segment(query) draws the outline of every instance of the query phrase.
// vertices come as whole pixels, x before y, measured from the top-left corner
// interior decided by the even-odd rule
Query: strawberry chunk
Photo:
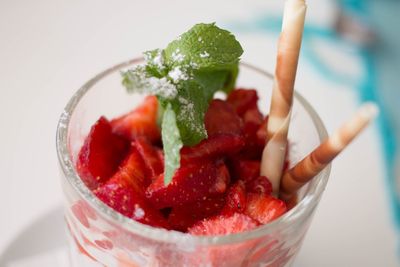
[[[157,124],[157,120],[158,104],[156,96],[148,96],[144,99],[143,103],[127,114],[124,115],[111,121],[111,124],[114,132],[127,138],[133,140],[141,136],[146,138],[153,143],[157,143],[160,142],[160,130]]]
[[[210,189],[211,194],[216,194],[225,193],[230,182],[230,175],[229,171],[227,167],[224,163],[223,161],[217,161],[216,165],[217,167],[217,177],[216,181]]]
[[[262,224],[265,224],[279,217],[287,211],[287,208],[285,202],[281,200],[268,195],[256,194],[247,194],[247,200],[245,213],[252,218]]]
[[[106,183],[94,191],[95,195],[106,204],[118,212],[126,216],[142,223],[154,226],[158,226],[168,228],[168,224],[160,212],[149,205],[146,200],[144,194],[145,188],[149,181],[146,180],[145,169],[141,156],[133,146],[131,152],[121,165],[118,172]]]
[[[195,201],[210,196],[220,194],[225,192],[229,178],[229,174],[225,166],[219,166],[214,162],[196,162],[182,166],[176,171],[171,182],[167,185],[164,184],[164,175],[162,174],[147,188],[146,195],[149,200],[155,207],[159,208],[172,207]]]
[[[242,123],[240,117],[236,114],[234,110],[230,104],[224,101],[218,99],[214,99],[210,104],[205,116],[205,126],[209,137],[218,134],[232,134],[241,135],[242,131]]]
[[[228,134],[217,134],[206,139],[201,142],[197,145],[192,147],[186,147],[186,146],[181,149],[181,164],[184,164],[199,160],[204,160],[211,159],[223,156],[232,155],[237,153],[244,147],[245,143],[244,138],[240,136],[236,135]]]
[[[124,160],[120,166],[118,171],[114,175],[111,179],[118,180],[118,181],[122,180],[127,182],[135,191],[143,194],[146,187],[150,184],[151,180],[146,175],[146,170],[145,165],[143,159],[138,151],[133,145],[129,154]]]
[[[146,171],[146,177],[152,178],[150,180],[155,180],[164,170],[164,165],[163,157],[161,149],[155,147],[144,138],[137,138],[132,144],[137,150],[143,159]]]
[[[140,200],[139,194],[133,189],[127,181],[124,180],[112,179],[105,184],[94,191],[95,195],[106,204],[115,210],[128,217],[132,216],[135,208],[135,204]]]
[[[259,176],[260,172],[260,161],[256,160],[233,159],[231,164],[232,168],[232,175],[235,179],[239,179],[244,181],[245,182],[253,180]]]
[[[235,111],[239,116],[242,116],[248,110],[256,108],[258,99],[257,91],[253,89],[235,89],[228,95],[227,102],[231,104]]]
[[[188,228],[197,222],[205,218],[213,216],[218,214],[222,209],[225,203],[225,199],[223,195],[219,196],[209,197],[200,200],[183,205],[174,207],[171,212],[168,218],[168,221],[172,228],[172,229],[184,232],[186,232]]]
[[[92,190],[107,181],[113,174],[116,170],[118,166],[125,156],[129,149],[129,142],[123,138],[113,133],[109,122],[106,118],[101,117],[92,127],[84,142],[83,146],[79,152],[76,165],[77,171],[84,183]]]
[[[254,108],[246,111],[243,116],[244,127],[243,128],[244,135],[246,142],[244,149],[241,154],[245,156],[246,158],[251,159],[260,159],[261,157],[264,146],[258,139],[257,132],[260,128],[263,122],[263,117],[258,108]]]
[[[96,196],[106,204],[118,212],[139,222],[149,225],[169,229],[169,225],[160,212],[149,205],[143,195],[137,192],[125,181],[119,181],[115,179],[112,179],[95,191]]]
[[[229,188],[227,193],[226,200],[222,213],[223,214],[227,215],[228,214],[232,214],[237,212],[241,213],[245,210],[246,200],[246,192],[245,185],[243,181],[239,180],[233,185]]]
[[[229,216],[221,215],[200,221],[188,229],[188,233],[195,235],[223,235],[237,233],[251,230],[257,227],[260,224],[245,214],[235,213]]]
[[[265,146],[267,139],[267,132],[268,120],[269,116],[267,115],[263,120],[263,121],[256,133],[257,139],[258,144],[262,146]]]
[[[255,193],[265,195],[270,195],[272,192],[272,185],[269,179],[265,176],[260,176],[256,178],[256,179],[248,181],[246,184],[246,191],[249,193]]]

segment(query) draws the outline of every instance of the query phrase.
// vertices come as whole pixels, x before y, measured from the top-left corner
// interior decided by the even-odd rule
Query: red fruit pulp
[[[117,173],[105,184],[94,191],[95,195],[105,203],[120,213],[137,221],[154,226],[159,226],[169,228],[167,223],[159,211],[151,206],[146,200],[144,194],[145,189],[150,182],[145,175],[145,167],[142,159],[140,155],[134,147],[132,147],[131,152],[120,167]]]
[[[92,127],[78,155],[77,163],[77,170],[82,180],[90,189],[94,189],[111,177],[116,170],[121,161],[125,156],[129,148],[129,142],[121,137],[112,133],[111,125],[105,117],[101,117]]]
[[[160,142],[160,130],[157,125],[157,120],[158,104],[156,96],[149,96],[144,99],[143,103],[129,113],[122,116],[111,121],[111,124],[114,132],[125,137],[126,139],[134,140],[138,137],[143,137],[147,138],[150,142],[155,143]]]
[[[245,112],[249,110],[257,107],[258,98],[257,91],[253,89],[235,89],[228,95],[227,102],[232,105],[236,113],[240,116],[242,116]]]
[[[253,193],[247,195],[247,200],[245,214],[262,224],[265,224],[279,217],[286,212],[287,208],[285,202],[281,200],[268,195],[258,194],[251,194]]]
[[[146,194],[147,198],[155,207],[159,208],[172,207],[188,203],[214,195],[221,193],[221,188],[225,190],[226,186],[222,184],[228,180],[226,172],[219,171],[216,163],[210,161],[208,162],[201,162],[188,164],[179,168],[174,175],[171,182],[167,185],[164,184],[164,178],[162,173],[147,189]]]
[[[233,213],[235,214],[225,216],[221,215],[207,219],[201,221],[190,228],[188,230],[189,233],[195,235],[224,235],[233,233],[237,233],[254,229],[260,224],[247,215],[238,213]]]
[[[263,117],[257,106],[258,97],[255,90],[238,89],[231,92],[226,100],[212,100],[205,116],[205,125],[209,137],[193,147],[184,146],[180,151],[181,165],[168,185],[164,185],[164,155],[161,147],[160,130],[156,122],[158,109],[157,99],[153,96],[146,97],[143,103],[132,111],[109,122],[103,116],[94,124],[79,153],[77,163],[77,169],[82,179],[98,198],[118,212],[139,222],[153,226],[176,230],[197,235],[217,235],[233,233],[249,230],[275,219],[283,214],[287,209],[284,202],[271,196],[272,187],[267,177],[260,176],[260,167],[261,153],[266,141],[266,126],[268,117]],[[91,214],[83,211],[74,206],[74,211],[85,226],[90,227]]]
[[[233,108],[230,104],[223,100],[215,99],[210,104],[205,116],[205,126],[209,137],[219,134],[227,134],[242,135],[242,122],[239,116],[235,112]]]

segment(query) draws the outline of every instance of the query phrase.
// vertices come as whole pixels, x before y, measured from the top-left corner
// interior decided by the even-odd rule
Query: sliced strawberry
[[[144,99],[143,103],[130,112],[122,116],[111,121],[111,124],[114,132],[132,140],[140,136],[145,137],[153,143],[158,143],[160,140],[160,130],[157,124],[157,120],[158,104],[156,96],[148,96]]]
[[[209,196],[223,193],[227,186],[223,181],[229,181],[228,172],[223,169],[218,167],[215,162],[196,162],[182,166],[176,171],[171,182],[167,185],[164,184],[164,175],[162,174],[147,188],[146,195],[151,203],[158,208],[172,207],[195,201]]]
[[[264,146],[267,140],[267,130],[268,120],[269,116],[267,115],[263,120],[263,121],[256,133],[257,139],[258,144]]]
[[[122,180],[127,182],[135,191],[143,194],[145,189],[151,182],[150,178],[146,176],[146,168],[143,159],[138,151],[135,146],[132,146],[129,154],[124,160],[120,166],[118,172],[115,173],[111,179],[113,179],[118,181]]]
[[[139,222],[153,226],[161,227],[169,229],[168,223],[167,222],[159,211],[150,206],[143,195],[137,192],[125,181],[117,181],[112,179],[95,191],[96,196],[106,204],[118,212]]]
[[[265,195],[270,195],[272,192],[272,185],[269,179],[265,176],[260,176],[252,180],[248,181],[246,184],[246,191],[249,193],[255,193]]]
[[[243,181],[239,180],[233,185],[229,188],[227,193],[226,200],[222,214],[232,214],[237,212],[241,213],[245,210],[246,200],[246,192],[245,185]]]
[[[246,143],[245,147],[241,153],[245,158],[252,159],[260,159],[265,144],[261,144],[258,140],[257,133],[263,122],[263,117],[258,108],[253,108],[255,109],[250,109],[245,112],[243,116],[243,120],[244,124],[243,130]]]
[[[227,216],[225,215],[221,215],[213,217],[212,218],[203,220],[197,223],[188,229],[188,233],[195,235],[223,235],[237,233],[251,230],[257,227],[260,224],[245,214],[236,213]]]
[[[216,162],[217,172],[217,178],[215,182],[211,188],[210,187],[210,192],[213,194],[218,194],[225,193],[230,182],[230,175],[229,171],[227,167],[223,161],[218,161]]]
[[[160,155],[162,155],[161,149],[155,147],[144,138],[137,138],[132,144],[137,150],[141,156],[144,162],[144,164],[146,168],[146,176],[154,180],[164,171],[164,162]]]
[[[113,133],[109,121],[102,116],[92,127],[78,155],[77,162],[77,171],[84,183],[92,190],[96,188],[101,184],[111,177],[126,154],[129,149],[129,141]]]
[[[205,218],[213,216],[218,214],[222,209],[225,203],[225,199],[223,195],[218,196],[208,197],[205,199],[203,199],[183,205],[174,207],[171,212],[168,218],[168,221],[172,228],[172,229],[184,232],[191,226],[195,223]]]
[[[244,147],[245,143],[244,138],[240,136],[236,135],[228,134],[217,134],[206,139],[201,142],[197,145],[192,147],[186,147],[186,146],[181,149],[181,164],[185,164],[199,160],[207,160],[219,157],[232,155],[236,154]]]
[[[279,217],[287,211],[287,208],[285,202],[281,200],[268,195],[258,194],[247,194],[247,200],[245,214],[246,214],[255,220],[261,223],[261,224],[265,224]]]
[[[257,103],[258,99],[257,91],[253,89],[235,89],[228,95],[227,102],[231,104],[235,111],[239,116],[241,116],[248,110],[257,107]]]
[[[214,99],[210,104],[205,116],[205,126],[209,137],[218,134],[232,134],[241,135],[242,131],[242,123],[240,117],[236,114],[234,110],[230,104],[224,101],[218,99]]]
[[[106,183],[94,191],[95,195],[106,204],[122,214],[126,216],[142,223],[154,226],[158,226],[168,228],[168,224],[160,212],[149,205],[144,196],[144,190],[149,181],[146,180],[145,173],[145,169],[142,158],[135,148],[133,147],[131,152],[120,167],[119,171]]]
[[[259,176],[260,172],[260,161],[256,160],[255,160],[254,160],[232,159],[232,161],[230,165],[232,166],[232,175],[235,179],[239,179],[244,181],[245,182],[253,180]]]
[[[116,179],[112,179],[105,184],[94,191],[95,195],[106,204],[115,210],[128,217],[131,217],[135,208],[135,203],[138,203],[139,194],[130,186],[128,182],[123,180],[119,181]]]

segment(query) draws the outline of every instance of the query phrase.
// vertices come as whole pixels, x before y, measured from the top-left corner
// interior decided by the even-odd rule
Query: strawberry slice
[[[146,138],[137,138],[132,144],[137,150],[141,156],[144,162],[146,169],[146,177],[152,178],[150,180],[155,180],[160,174],[164,172],[164,163],[163,159],[162,150],[158,148],[153,146]]]
[[[268,195],[258,194],[247,194],[247,200],[245,214],[249,216],[262,224],[265,224],[279,217],[287,211],[287,208],[285,202],[281,200]]]
[[[241,213],[245,210],[246,200],[246,190],[245,185],[243,181],[239,180],[233,185],[229,188],[227,193],[226,200],[222,213],[222,214],[227,215],[232,214],[237,212]]]
[[[133,140],[140,136],[148,138],[152,143],[156,143],[160,142],[160,130],[157,124],[157,120],[158,104],[156,96],[148,96],[144,99],[143,103],[130,112],[118,118],[112,120],[111,123],[114,132],[127,138]]]
[[[260,176],[256,178],[256,179],[248,181],[246,184],[246,191],[249,193],[255,193],[265,195],[270,195],[272,192],[272,185],[269,179],[265,176]]]
[[[267,130],[268,120],[269,116],[267,115],[263,120],[263,121],[256,133],[257,139],[257,143],[262,146],[265,146],[265,144],[267,140]]]
[[[95,195],[106,204],[118,212],[139,222],[149,225],[169,229],[169,225],[160,212],[148,204],[144,196],[133,189],[127,181],[119,181],[116,179],[112,179],[95,191]]]
[[[263,117],[258,108],[253,108],[255,109],[250,109],[245,112],[243,116],[244,127],[243,128],[244,136],[246,141],[246,145],[241,154],[245,156],[246,158],[251,159],[260,159],[264,146],[258,139],[257,132],[260,128],[263,122]]]
[[[232,169],[231,173],[232,173],[233,178],[242,180],[247,183],[249,181],[253,180],[259,176],[260,172],[260,161],[256,160],[247,160],[234,158],[231,163]]]
[[[257,106],[258,98],[257,91],[253,89],[235,89],[228,95],[227,102],[231,104],[235,111],[239,116],[242,116],[247,110],[256,108]]]
[[[83,146],[79,152],[76,165],[77,171],[84,183],[92,190],[96,188],[110,178],[116,170],[118,166],[125,156],[129,149],[129,142],[123,138],[117,135],[112,133],[111,125],[107,119],[101,116],[98,121],[92,126],[90,131],[84,142]]]
[[[223,195],[210,197],[193,202],[183,205],[174,207],[171,212],[168,218],[168,221],[172,228],[172,229],[184,232],[186,232],[188,228],[197,222],[205,218],[210,217],[216,215],[221,211],[225,203],[225,199]]]
[[[186,147],[186,146],[181,149],[181,164],[185,164],[199,160],[206,160],[223,156],[232,155],[237,153],[244,147],[245,143],[244,138],[240,136],[236,135],[228,134],[217,134],[206,139],[201,142],[197,145],[192,147]]]
[[[231,134],[242,135],[242,123],[240,117],[236,114],[234,110],[230,104],[224,101],[218,99],[214,99],[210,104],[205,116],[205,126],[209,137],[218,134]]]
[[[237,233],[251,230],[257,227],[260,224],[245,214],[235,213],[228,216],[224,215],[220,215],[207,219],[201,221],[197,223],[188,229],[188,233],[195,235],[223,235]]]
[[[175,173],[171,182],[167,185],[164,184],[164,175],[162,174],[147,188],[146,195],[150,202],[157,208],[173,207],[198,200],[210,196],[220,194],[225,192],[229,178],[229,173],[224,165],[219,166],[214,162],[193,162],[193,163],[182,166]]]
[[[94,191],[95,195],[106,204],[115,210],[128,217],[142,223],[154,226],[158,226],[168,228],[168,224],[159,211],[155,209],[147,203],[144,194],[145,187],[149,182],[146,178],[145,173],[145,169],[142,158],[135,148],[132,147],[131,152],[121,165],[117,173],[106,183]]]

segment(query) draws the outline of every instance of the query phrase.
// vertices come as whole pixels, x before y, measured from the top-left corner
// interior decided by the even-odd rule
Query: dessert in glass
[[[61,169],[62,185],[65,196],[65,213],[71,250],[71,261],[74,266],[288,266],[292,263],[310,224],[315,210],[327,183],[330,167],[326,168],[320,173],[300,191],[298,204],[274,220],[263,225],[259,222],[256,228],[253,221],[248,221],[236,213],[231,216],[240,221],[231,228],[240,227],[242,232],[200,236],[179,231],[163,229],[163,221],[154,227],[127,217],[101,201],[81,178],[76,167],[81,149],[93,125],[103,116],[110,118],[119,118],[145,101],[146,96],[135,94],[128,94],[122,85],[120,72],[143,62],[143,59],[135,59],[115,66],[101,73],[89,81],[72,97],[60,119],[57,135],[57,148]],[[302,96],[295,93],[293,105],[291,125],[288,138],[290,142],[289,162],[292,165],[304,157],[322,142],[327,136],[325,129],[317,114]],[[263,114],[267,114],[273,79],[271,75],[251,65],[241,63],[238,77],[235,88],[256,88],[259,98],[259,106]],[[228,188],[222,194],[226,196],[229,190],[239,178],[231,177]],[[158,209],[163,216],[170,215],[172,211],[167,208]],[[238,171],[239,164],[235,163],[229,173],[234,175],[233,170]],[[143,211],[137,208],[135,215],[138,219]],[[199,207],[191,205],[193,212]],[[121,145],[120,151],[127,150]],[[233,221],[225,221],[226,224]]]

